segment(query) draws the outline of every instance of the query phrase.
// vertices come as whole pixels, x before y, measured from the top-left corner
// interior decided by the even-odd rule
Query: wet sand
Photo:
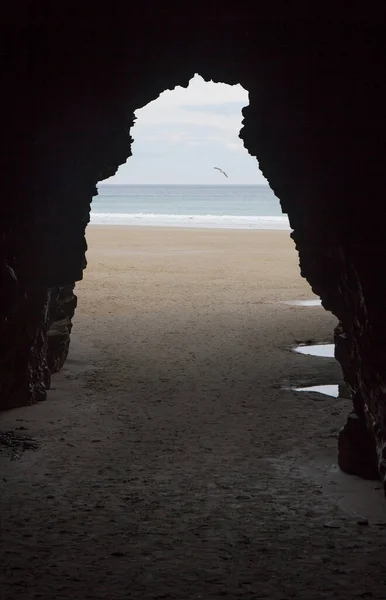
[[[88,229],[88,267],[83,281],[77,285],[78,302],[71,353],[63,372],[55,376],[48,400],[37,406],[11,411],[0,416],[0,429],[29,435],[39,444],[39,449],[21,452],[18,459],[0,451],[3,486],[0,504],[1,527],[2,598],[177,599],[311,599],[385,598],[384,573],[386,509],[380,485],[340,474],[336,466],[337,434],[350,409],[350,401],[307,392],[295,393],[285,388],[339,383],[341,374],[334,359],[302,355],[291,348],[309,341],[331,343],[335,318],[319,306],[292,306],[284,301],[314,299],[308,285],[299,275],[297,254],[287,232],[139,228],[94,226]]]

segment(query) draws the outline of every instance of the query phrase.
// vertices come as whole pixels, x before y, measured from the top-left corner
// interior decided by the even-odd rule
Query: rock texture
[[[170,10],[154,0],[147,0],[138,7],[117,3],[99,8],[95,5],[52,5],[49,12],[20,11],[19,2],[8,6],[2,18],[3,96],[3,137],[0,230],[1,291],[1,409],[43,399],[51,372],[61,367],[66,355],[75,301],[71,291],[85,268],[85,230],[97,182],[112,175],[131,154],[129,133],[135,110],[177,85],[185,86],[196,71],[206,79],[241,84],[250,92],[250,105],[244,109],[244,125],[240,135],[248,151],[255,157],[290,219],[302,272],[327,309],[337,315],[347,339],[345,359],[336,351],[354,398],[355,416],[351,416],[340,440],[340,466],[359,475],[366,471],[353,446],[375,448],[380,476],[385,479],[386,394],[385,279],[386,247],[384,239],[386,170],[384,166],[386,85],[383,73],[386,48],[383,23],[374,10],[367,17],[362,6],[337,7],[327,20],[324,5],[307,13],[300,4],[262,5],[257,16],[248,2],[242,1],[220,14],[217,2],[207,1],[204,7],[170,3]],[[373,450],[369,451],[369,464],[374,468]]]
[[[375,440],[371,434],[371,429],[366,417],[364,400],[360,390],[359,365],[353,350],[353,344],[352,331],[346,332],[342,323],[339,323],[334,332],[335,350],[335,357],[339,362],[341,366],[344,380],[353,400],[353,411],[349,414],[346,424],[340,431],[338,443],[338,462],[341,469],[350,474],[358,475],[367,479],[379,479],[378,463]]]
[[[50,290],[43,287],[35,289],[26,289],[20,290],[10,312],[2,318],[2,334],[0,342],[1,362],[1,408],[11,408],[30,404],[44,399],[49,384],[50,376],[47,361],[47,341],[48,317],[50,301]]]
[[[77,297],[73,292],[75,285],[58,287],[53,290],[50,306],[50,324],[47,333],[47,362],[50,373],[54,373],[60,370],[63,366],[68,354],[70,342],[70,337],[72,326],[72,318],[74,314],[77,303]]]

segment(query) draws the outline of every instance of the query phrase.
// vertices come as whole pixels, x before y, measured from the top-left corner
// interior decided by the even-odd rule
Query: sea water
[[[259,229],[290,230],[288,217],[282,213],[278,199],[268,185],[136,185],[115,185],[99,184],[98,194],[93,200],[91,210],[91,224],[184,227],[243,229]]]

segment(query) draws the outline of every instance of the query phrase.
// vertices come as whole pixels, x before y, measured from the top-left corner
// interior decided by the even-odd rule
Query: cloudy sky
[[[135,112],[137,119],[131,131],[134,142],[132,148],[133,155],[126,164],[121,166],[115,176],[103,183],[162,184],[263,184],[267,183],[259,169],[256,159],[249,156],[238,136],[242,121],[241,109],[248,104],[248,93],[240,85],[234,86],[204,81],[200,76],[196,75],[187,88],[178,87],[171,91],[165,91],[154,101]],[[228,180],[212,167],[217,166],[228,173]]]

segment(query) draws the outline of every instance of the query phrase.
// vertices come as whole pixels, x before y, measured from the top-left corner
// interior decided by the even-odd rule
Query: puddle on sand
[[[321,300],[319,299],[315,299],[311,300],[300,300],[288,301],[284,301],[282,302],[289,305],[298,306],[321,306]]]
[[[306,387],[289,388],[293,391],[300,392],[314,392],[336,398],[340,397],[339,396],[339,385],[332,385],[319,385]]]
[[[334,358],[334,344],[318,344],[314,345],[301,345],[293,348],[294,351],[303,354],[310,355],[319,357],[323,357]]]

